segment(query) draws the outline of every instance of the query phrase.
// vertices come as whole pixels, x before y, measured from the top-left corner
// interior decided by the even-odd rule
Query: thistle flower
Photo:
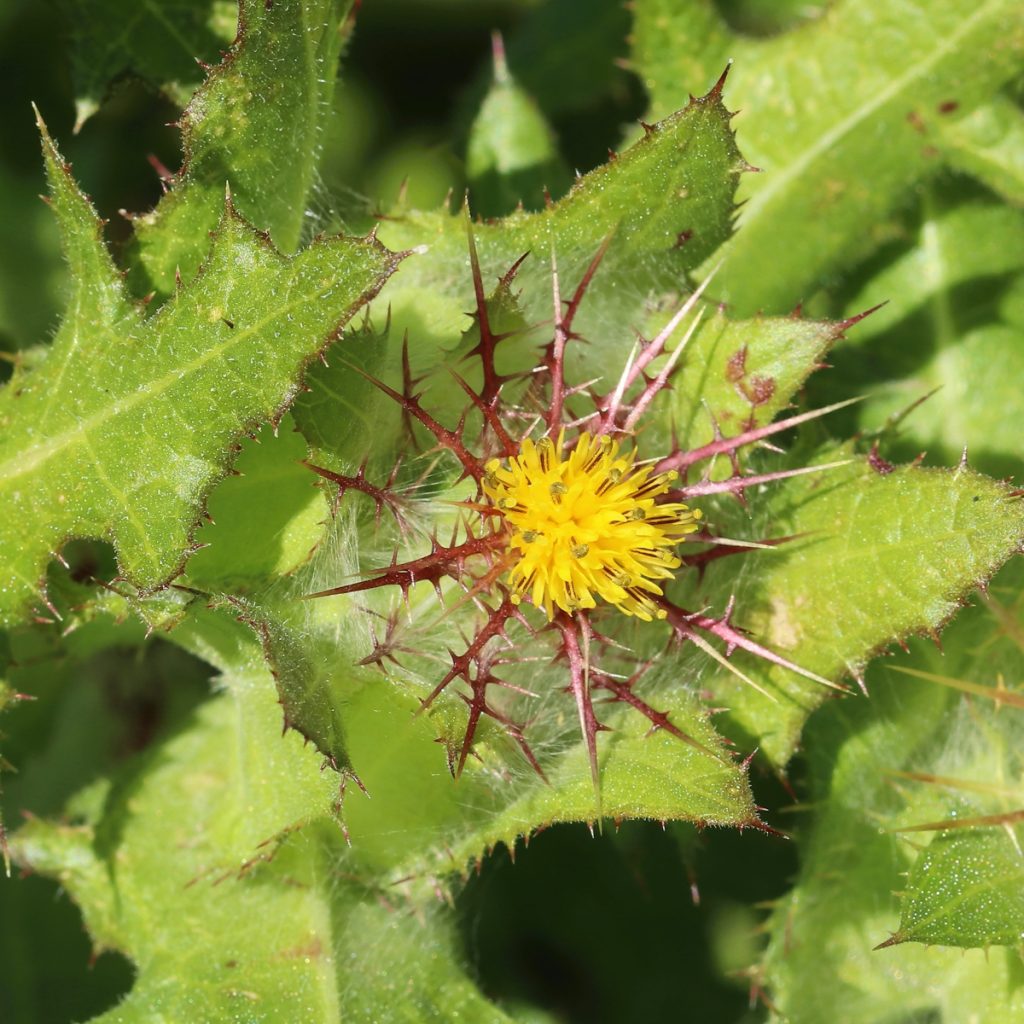
[[[423,402],[404,346],[402,390],[367,377],[400,407],[405,422],[429,433],[437,448],[454,456],[476,493],[461,505],[460,527],[447,545],[432,532],[425,554],[372,569],[362,579],[308,596],[315,598],[390,588],[405,597],[416,583],[430,582],[444,607],[448,582],[458,585],[477,611],[463,650],[450,652],[450,664],[421,703],[426,710],[450,687],[467,704],[468,716],[461,744],[450,752],[452,774],[460,775],[472,750],[481,718],[491,718],[506,731],[538,774],[545,774],[528,741],[526,723],[514,718],[494,692],[524,690],[508,678],[500,651],[516,647],[516,632],[549,640],[555,661],[564,663],[590,765],[600,818],[598,733],[606,728],[595,713],[594,694],[625,704],[685,742],[700,746],[635,691],[650,661],[624,677],[603,669],[600,657],[613,642],[593,625],[598,616],[623,614],[646,622],[663,621],[669,628],[669,643],[690,643],[750,685],[775,699],[729,660],[736,648],[834,689],[843,688],[783,658],[732,625],[733,600],[719,617],[681,607],[666,592],[678,570],[787,539],[739,542],[700,528],[704,512],[692,502],[706,495],[728,492],[741,500],[749,488],[807,472],[821,472],[841,463],[752,475],[741,472],[738,451],[847,403],[820,409],[725,437],[716,424],[714,440],[692,451],[675,446],[658,458],[642,460],[637,436],[645,412],[680,370],[682,355],[700,320],[701,285],[654,338],[637,343],[612,390],[600,393],[596,383],[574,387],[566,381],[566,348],[580,339],[572,324],[600,265],[606,246],[596,254],[569,301],[562,302],[557,266],[552,262],[554,316],[551,335],[534,369],[517,375],[499,373],[494,356],[499,345],[514,336],[493,330],[471,229],[469,243],[479,340],[467,357],[479,363],[478,388],[451,370],[468,403],[454,427],[445,426]],[[311,465],[315,472],[338,486],[338,500],[353,490],[371,498],[379,516],[387,508],[405,532],[407,523],[394,472],[380,487],[368,481],[364,465],[352,476]],[[394,618],[383,641],[377,640],[363,664],[400,663]],[[721,455],[729,459],[733,471],[727,479],[713,479],[709,465]],[[700,542],[705,549],[687,559],[678,549],[687,540]],[[521,260],[500,281],[508,289]],[[681,340],[669,345],[685,324]],[[687,479],[701,465],[699,479]]]
[[[658,475],[635,465],[636,450],[620,455],[620,445],[606,434],[598,438],[584,432],[564,459],[565,431],[560,430],[556,444],[547,434],[536,443],[526,437],[518,454],[506,463],[496,459],[487,463],[482,489],[501,515],[508,533],[507,552],[514,563],[508,576],[515,604],[528,595],[533,605],[546,611],[550,621],[558,611],[570,614],[596,607],[598,598],[646,621],[667,616],[652,600],[664,592],[655,580],[671,579],[683,562],[672,552],[675,545],[698,528],[701,512],[681,503],[655,504],[679,475],[672,471]]]

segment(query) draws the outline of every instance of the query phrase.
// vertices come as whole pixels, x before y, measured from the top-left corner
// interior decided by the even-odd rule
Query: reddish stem
[[[507,537],[501,532],[470,538],[463,542],[446,547],[434,541],[431,552],[425,556],[402,563],[395,563],[386,569],[378,570],[379,575],[350,584],[307,595],[303,599],[313,599],[360,592],[386,586],[396,586],[405,593],[414,583],[426,581],[436,584],[446,576],[458,580],[465,561],[476,555],[486,555],[507,544]]]
[[[582,735],[586,746],[597,807],[597,818],[601,818],[600,772],[598,762],[596,735],[606,728],[595,717],[590,691],[589,665],[585,663],[580,647],[580,635],[589,640],[589,623],[583,614],[577,613],[575,618],[561,612],[555,622],[561,635],[563,647],[570,669],[570,688],[576,702]]]
[[[683,471],[695,463],[722,454],[731,454],[737,449],[846,407],[862,399],[854,398],[748,430],[731,438],[719,438],[701,447],[687,451],[679,451],[662,459],[655,465],[654,473],[662,473],[672,470]]]

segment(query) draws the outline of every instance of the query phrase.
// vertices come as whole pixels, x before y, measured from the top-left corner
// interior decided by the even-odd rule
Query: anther
[[[554,449],[554,444],[550,437],[545,436],[540,439],[537,444],[538,457],[542,468],[545,472],[549,470],[550,466],[550,459]]]
[[[589,545],[585,544],[580,544],[582,545],[575,546],[571,549],[571,553],[575,558],[580,559],[586,557],[589,552]]]
[[[564,484],[560,482],[554,482],[549,487],[549,493],[556,504],[561,503],[561,497],[567,493],[568,493],[568,487]]]
[[[532,543],[536,541],[538,534],[536,531],[530,530],[524,530],[520,535],[522,540],[526,543]]]

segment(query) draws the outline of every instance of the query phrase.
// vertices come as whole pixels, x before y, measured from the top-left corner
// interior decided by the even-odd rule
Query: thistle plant
[[[461,513],[447,544],[428,523],[429,552],[404,559],[397,547],[387,567],[365,567],[363,578],[308,595],[315,599],[390,589],[407,599],[414,585],[432,585],[447,618],[471,605],[470,639],[419,705],[424,712],[451,686],[469,708],[461,745],[450,756],[454,775],[463,772],[482,716],[498,721],[542,779],[545,774],[529,743],[524,722],[511,718],[500,695],[503,690],[531,695],[517,679],[513,654],[528,638],[543,634],[553,659],[564,666],[586,750],[596,798],[595,819],[601,819],[598,733],[604,730],[593,699],[625,704],[685,743],[702,746],[640,695],[637,685],[657,656],[640,657],[615,639],[618,615],[665,624],[672,648],[690,644],[770,700],[777,699],[729,659],[737,649],[841,693],[846,688],[788,660],[734,625],[735,598],[717,615],[680,606],[666,592],[678,570],[701,571],[709,560],[782,544],[788,537],[738,539],[721,536],[690,501],[722,493],[745,503],[748,490],[810,473],[822,473],[848,464],[844,460],[759,474],[743,470],[742,451],[846,404],[793,415],[762,427],[751,426],[727,437],[715,421],[713,441],[689,450],[676,443],[641,460],[644,414],[685,368],[686,349],[702,318],[702,296],[713,275],[694,291],[651,339],[637,337],[617,378],[574,383],[566,376],[567,350],[587,341],[575,328],[576,318],[599,271],[606,246],[599,249],[569,298],[565,299],[554,255],[551,272],[553,317],[533,365],[514,372],[498,372],[498,347],[523,347],[521,333],[493,330],[472,227],[468,239],[476,307],[474,321],[479,340],[462,361],[475,363],[477,389],[455,367],[448,368],[467,399],[454,427],[445,426],[427,406],[409,369],[408,338],[404,339],[402,391],[370,376],[371,382],[400,408],[406,425],[418,425],[432,444],[432,454],[451,457],[474,490],[457,504]],[[405,533],[408,505],[416,501],[416,486],[398,489],[398,464],[380,486],[367,479],[365,462],[354,476],[311,464],[312,471],[336,485],[335,513],[346,493],[361,493],[374,503],[377,520],[386,507]],[[502,276],[498,289],[509,293],[524,256]],[[383,666],[385,650],[378,641],[363,661]],[[869,314],[863,313],[835,326],[836,336]],[[684,540],[696,553],[677,553]],[[389,660],[400,669],[402,660],[389,650]],[[752,414],[759,400],[756,393],[750,396]]]
[[[1022,1020],[1024,623],[1019,379],[1024,379],[1023,7],[1012,0],[836,0],[826,5],[633,0],[486,0],[237,0],[60,1],[62,39],[45,4],[13,0],[0,11],[0,57],[24,72],[8,78],[0,168],[0,719],[0,1015],[13,1021],[479,1022],[708,1021]]]

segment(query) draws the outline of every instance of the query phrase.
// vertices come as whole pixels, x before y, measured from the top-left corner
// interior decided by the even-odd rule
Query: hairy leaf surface
[[[143,590],[160,586],[180,570],[206,494],[230,463],[231,448],[245,429],[279,417],[296,393],[303,367],[382,284],[398,260],[375,242],[337,237],[318,242],[291,260],[283,257],[227,205],[203,274],[147,320],[131,302],[102,242],[95,215],[50,141],[44,140],[53,207],[61,227],[73,283],[67,314],[48,354],[38,366],[18,372],[0,395],[0,480],[1,622],[15,620],[38,594],[45,564],[70,536],[110,538],[117,550],[122,573]]]
[[[943,119],[967,117],[1019,72],[1024,46],[1024,16],[1013,0],[913,2],[892,9],[849,1],[833,3],[820,19],[766,40],[734,36],[708,0],[673,3],[662,0],[642,0],[636,5],[633,60],[649,91],[653,116],[661,116],[718,74],[726,57],[736,60],[729,103],[741,110],[744,154],[765,172],[744,182],[742,228],[729,245],[720,285],[724,297],[740,312],[784,312],[885,240],[886,220],[907,198],[911,186],[942,167]]]
[[[987,948],[993,945],[1017,946],[1024,927],[1024,869],[1020,852],[1021,831],[1011,816],[1004,826],[995,821],[968,829],[942,832],[934,838],[912,869],[902,909],[898,939],[929,944]],[[1024,791],[1018,787],[1018,805]]]
[[[34,822],[21,829],[13,848],[20,865],[57,878],[80,906],[96,949],[117,948],[132,958],[139,975],[125,1001],[96,1020],[106,1022],[148,1021],[161,1014],[184,1020],[228,1020],[243,1012],[248,1021],[276,1021],[300,1012],[307,1021],[431,1021],[455,1016],[474,1022],[501,1022],[507,1018],[477,992],[458,964],[448,926],[431,907],[424,919],[412,915],[402,893],[386,885],[393,879],[369,875],[347,866],[344,840],[336,823],[312,824],[329,807],[337,780],[320,770],[320,758],[294,734],[282,740],[273,685],[256,650],[248,664],[221,679],[226,691],[202,706],[191,723],[156,753],[127,768],[112,786],[100,784],[78,794],[69,807],[70,823]],[[286,842],[282,834],[309,825]]]
[[[278,0],[270,5],[259,0],[242,0],[239,7],[239,33],[234,45],[192,99],[181,118],[185,163],[173,186],[153,211],[134,219],[133,282],[138,293],[172,294],[177,274],[189,281],[207,256],[209,234],[220,220],[225,184],[230,188],[240,213],[261,230],[266,230],[279,250],[289,254],[297,248],[303,228],[308,190],[313,182],[324,118],[330,109],[343,34],[339,27],[350,6],[350,0]]]
[[[679,376],[670,392],[661,397],[651,413],[668,418],[679,441],[687,449],[698,448],[715,439],[716,423],[720,435],[732,436],[769,423],[785,411],[810,374],[821,365],[835,340],[843,336],[844,324],[789,317],[762,317],[746,320],[730,319],[720,308],[704,318],[682,355]]]
[[[561,688],[565,685],[560,669],[533,672],[529,683],[537,694],[528,736],[548,779],[540,779],[502,729],[486,723],[466,771],[456,782],[444,768],[444,746],[454,759],[464,732],[466,711],[455,694],[443,694],[427,715],[415,713],[444,670],[434,652],[459,643],[458,634],[424,593],[414,592],[411,621],[397,629],[396,666],[386,662],[390,679],[359,663],[372,653],[394,614],[387,603],[343,596],[296,608],[304,580],[317,579],[348,545],[326,543],[306,571],[242,613],[262,635],[278,685],[286,722],[314,742],[333,765],[345,773],[354,772],[374,797],[369,804],[357,799],[347,808],[347,820],[360,852],[381,842],[379,858],[390,864],[408,857],[408,870],[457,871],[499,841],[514,845],[517,838],[558,821],[595,821],[599,816],[585,751]],[[651,686],[656,704],[699,748],[661,730],[649,733],[649,721],[625,708],[605,717],[612,728],[601,748],[601,811],[609,818],[679,819],[713,824],[756,825],[758,821],[743,768],[731,758],[700,705],[670,678]],[[406,840],[391,834],[394,820],[419,821]]]
[[[588,302],[580,309],[579,330],[597,346],[615,345],[620,354],[643,315],[649,295],[684,288],[685,274],[713,252],[731,233],[734,193],[744,162],[738,152],[718,88],[655,125],[630,149],[577,181],[567,197],[537,213],[518,212],[492,223],[473,225],[486,291],[525,253],[530,253],[515,281],[523,290],[524,311],[531,322],[551,317],[551,262],[556,259],[566,300],[605,241],[609,244]],[[380,237],[388,246],[407,249],[425,245],[427,254],[409,260],[387,292],[397,330],[408,329],[414,366],[435,366],[438,349],[453,349],[466,326],[464,312],[472,307],[472,280],[467,270],[466,222],[463,213],[394,210],[381,225]]]
[[[780,548],[753,554],[737,580],[726,563],[708,569],[708,592],[723,603],[730,592],[737,593],[738,622],[772,650],[827,679],[854,682],[871,656],[911,634],[940,629],[970,591],[985,582],[1024,541],[1024,508],[1009,488],[968,469],[952,471],[903,466],[883,473],[858,457],[851,464],[820,475],[797,478],[764,495],[772,535],[799,535]],[[823,686],[774,665],[768,670],[737,653],[737,663],[776,697],[774,702],[731,676],[721,676],[714,684],[715,697],[728,707],[728,728],[781,767],[793,755],[806,716],[831,693]]]
[[[943,949],[906,943],[875,949],[893,929],[901,889],[905,913],[919,897],[915,891],[926,869],[933,898],[941,896],[947,931],[922,940],[968,947],[978,945],[979,928],[993,924],[992,911],[1004,929],[1018,912],[1014,899],[989,901],[989,916],[970,913],[998,884],[1006,863],[1000,859],[977,865],[968,879],[943,854],[954,852],[940,834],[894,831],[999,805],[1011,806],[1019,783],[1019,746],[994,741],[993,728],[1007,738],[1019,733],[1021,708],[1007,705],[992,719],[993,696],[1000,675],[1006,679],[1004,694],[1020,695],[1021,647],[1005,638],[989,612],[981,608],[966,612],[944,635],[944,656],[927,644],[914,642],[911,658],[897,658],[897,665],[982,687],[972,692],[891,671],[891,663],[877,663],[867,676],[871,700],[833,703],[817,714],[806,732],[806,746],[814,799],[823,811],[802,830],[802,866],[795,888],[774,910],[765,974],[779,1019],[814,1020],[823,1015],[851,1021],[938,1015],[950,1021],[978,1013],[986,1020],[1011,1022],[1023,1011],[1016,949]],[[968,848],[1008,836],[1004,830],[958,830]],[[1018,591],[1020,571],[999,576],[992,591],[999,598]]]

